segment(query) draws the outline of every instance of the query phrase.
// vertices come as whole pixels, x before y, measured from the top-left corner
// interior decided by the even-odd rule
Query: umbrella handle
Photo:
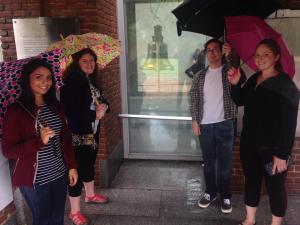
[[[95,97],[97,96],[92,95],[93,100],[95,101],[96,105],[100,105],[100,104],[97,98]]]

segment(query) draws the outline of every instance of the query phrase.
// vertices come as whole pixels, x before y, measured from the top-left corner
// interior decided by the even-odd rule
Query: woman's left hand
[[[273,174],[284,172],[286,169],[287,171],[287,165],[286,160],[278,158],[279,157],[273,156],[273,166],[272,170]]]
[[[106,104],[102,103],[103,104],[99,104],[97,107],[97,110],[103,111],[101,110],[106,111],[108,107]]]
[[[78,179],[78,174],[77,169],[70,169],[68,174],[69,180],[69,185],[72,186],[73,186],[77,183]]]
[[[97,119],[99,120],[103,118],[105,114],[107,109],[108,109],[108,106],[107,105],[102,103],[102,104],[97,105],[96,108],[96,119]]]

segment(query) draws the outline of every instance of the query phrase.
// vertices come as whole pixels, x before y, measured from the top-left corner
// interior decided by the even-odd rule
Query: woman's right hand
[[[273,156],[273,166],[272,170],[273,174],[279,173],[283,172],[288,169],[287,166],[287,161],[283,159],[281,159],[275,156]]]
[[[78,179],[78,174],[77,169],[70,169],[68,173],[69,181],[69,185],[72,186],[73,186],[77,183]]]
[[[101,111],[107,112],[105,111],[109,108],[108,107],[106,104],[102,103],[101,104],[97,104],[96,106],[96,110]]]
[[[241,77],[240,68],[235,68],[234,67],[230,68],[227,72],[227,78],[231,85],[237,85]]]
[[[192,128],[194,135],[199,136],[201,133],[200,127],[197,122],[198,121],[192,121]]]
[[[40,129],[40,136],[42,141],[45,145],[48,144],[50,138],[54,137],[56,135],[54,130],[53,130],[48,126],[41,126]]]
[[[103,104],[100,104],[96,105],[96,119],[99,120],[103,118],[105,114],[108,107],[107,105],[102,103]]]
[[[104,117],[105,111],[96,111],[96,120],[100,120]]]

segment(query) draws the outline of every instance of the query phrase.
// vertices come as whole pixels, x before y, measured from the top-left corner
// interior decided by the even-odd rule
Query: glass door
[[[198,138],[193,135],[191,127],[191,119],[189,109],[189,91],[192,79],[185,74],[185,70],[191,66],[195,57],[195,52],[201,52],[207,37],[196,33],[184,32],[178,38],[176,26],[176,18],[171,12],[182,1],[166,0],[119,0],[118,5],[119,30],[125,53],[121,60],[122,94],[124,111],[121,116],[123,122],[125,149],[125,157],[133,158],[170,159],[201,160],[201,154]]]

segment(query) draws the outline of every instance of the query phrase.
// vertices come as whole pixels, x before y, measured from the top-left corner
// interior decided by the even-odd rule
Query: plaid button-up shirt
[[[194,76],[190,92],[191,101],[190,108],[192,119],[193,121],[197,121],[200,125],[203,117],[204,90],[204,86],[205,78],[208,68],[207,66],[205,69],[201,70],[195,75]],[[224,118],[225,120],[230,119],[234,119],[236,116],[237,112],[237,108],[235,104],[231,98],[230,88],[230,84],[227,78],[226,72],[228,68],[227,64],[224,64],[222,71],[223,94],[224,108]]]

